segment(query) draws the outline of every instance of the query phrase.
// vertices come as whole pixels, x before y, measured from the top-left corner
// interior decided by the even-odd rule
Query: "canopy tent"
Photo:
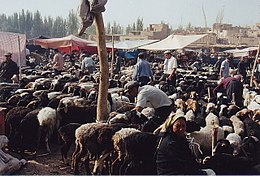
[[[158,42],[151,44],[139,47],[139,49],[152,50],[168,50],[181,49],[198,40],[206,36],[208,34],[198,35],[177,35],[171,34],[166,38]]]
[[[64,37],[60,38],[42,39],[35,39],[34,42],[35,45],[39,45],[44,48],[52,48],[61,50],[67,53],[71,53],[72,52],[70,51],[83,49],[88,50],[95,50],[96,52],[96,47],[89,45],[94,43],[96,43],[95,42],[82,39],[73,35],[71,35]]]
[[[139,47],[153,43],[159,41],[157,40],[125,40],[123,41],[119,41],[121,42],[114,43],[114,48],[117,49],[121,49],[128,50],[135,49]],[[112,48],[112,42],[108,43],[106,45],[107,48]]]
[[[26,48],[29,49],[30,52],[34,52],[36,51],[40,54],[44,54],[46,51],[46,49],[41,47],[40,45],[35,45],[34,42],[36,39],[51,39],[48,37],[44,36],[40,35],[40,36],[34,38],[28,39],[27,40]]]
[[[258,50],[258,47],[247,47],[249,48],[239,49],[234,49],[223,51],[226,53],[232,53],[234,57],[242,57],[249,56],[251,51],[255,51]]]
[[[26,48],[25,50],[26,44],[26,35],[24,34],[15,33],[7,32],[0,32],[0,61],[2,62],[4,59],[4,54],[8,52],[11,52],[12,54],[12,60],[17,63],[18,66],[25,66],[26,64]]]

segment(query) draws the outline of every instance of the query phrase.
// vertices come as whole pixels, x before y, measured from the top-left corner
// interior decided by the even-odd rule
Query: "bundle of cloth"
[[[4,148],[5,148],[8,142],[8,138],[4,135],[0,135],[0,175],[7,175],[12,174],[21,168],[21,166],[25,165],[26,164],[26,160],[22,159],[20,160],[14,157],[9,154],[4,152]]]

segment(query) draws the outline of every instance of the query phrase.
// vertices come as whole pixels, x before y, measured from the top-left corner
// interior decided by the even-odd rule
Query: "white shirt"
[[[172,55],[170,59],[168,59],[166,58],[164,62],[164,67],[163,71],[164,69],[164,74],[171,74],[172,73],[174,68],[178,69],[176,68],[178,67],[177,64],[177,59],[174,57]]]
[[[138,92],[139,92],[137,96],[137,101],[136,106],[139,106],[143,108],[148,107],[155,108],[153,109],[159,108],[165,106],[169,106],[173,103],[172,102],[165,93],[161,90],[155,87],[148,85],[144,85],[146,86],[139,87]]]
[[[82,62],[82,66],[83,64],[85,69],[87,67],[91,67],[95,66],[93,59],[90,57],[85,57]]]

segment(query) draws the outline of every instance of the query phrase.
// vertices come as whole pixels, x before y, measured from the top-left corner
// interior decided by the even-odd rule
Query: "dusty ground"
[[[50,154],[44,155],[44,151],[39,150],[39,155],[41,155],[34,158],[30,156],[26,156],[25,159],[27,160],[27,164],[24,166],[18,171],[13,174],[18,175],[70,175],[74,174],[71,171],[70,166],[64,164],[61,159],[60,149],[60,145],[52,145],[51,147],[52,153]],[[71,159],[71,155],[73,151],[74,148],[72,147],[68,156],[69,159]],[[17,154],[13,153],[11,153],[12,155],[18,157],[16,158],[21,158],[21,156]]]

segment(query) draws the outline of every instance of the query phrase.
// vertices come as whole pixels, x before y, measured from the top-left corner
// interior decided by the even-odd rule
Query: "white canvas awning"
[[[234,57],[244,57],[249,56],[249,52],[252,51],[256,50],[259,48],[257,47],[247,47],[249,48],[239,49],[234,49],[223,51],[226,53],[232,53]]]
[[[157,40],[124,40],[126,41],[122,41],[115,43],[114,44],[114,48],[117,49],[123,49],[128,50],[135,49],[139,47],[153,43],[159,41]],[[108,43],[106,45],[107,48],[112,48],[112,42]]]
[[[152,50],[166,50],[181,49],[198,40],[206,36],[208,34],[198,35],[177,35],[171,34],[171,35],[164,39],[158,42],[151,44],[140,47],[139,48],[139,49]]]

